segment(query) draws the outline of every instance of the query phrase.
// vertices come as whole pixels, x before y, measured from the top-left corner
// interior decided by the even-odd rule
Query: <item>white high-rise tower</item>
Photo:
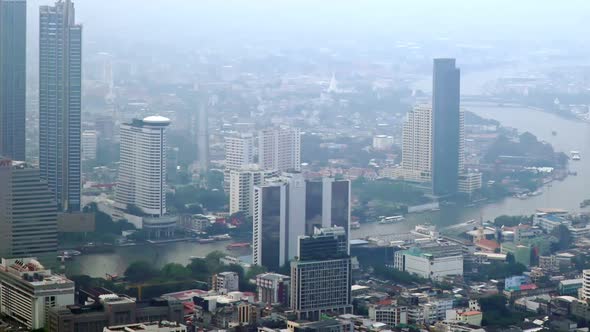
[[[403,126],[402,166],[404,179],[413,182],[430,182],[432,177],[432,110],[430,106],[426,105],[421,105],[416,107],[407,114],[407,118]]]
[[[280,171],[300,171],[301,159],[301,137],[300,130],[296,128],[273,128],[260,131],[258,139],[259,139],[258,149],[259,155],[259,164],[262,169],[272,169]]]
[[[121,125],[120,132],[121,140],[119,174],[116,192],[116,201],[119,207],[126,208],[132,205],[138,208],[145,214],[160,216],[166,214],[166,152],[167,148],[166,139],[166,128],[170,123],[170,119],[160,116],[150,116],[140,120],[135,120],[131,123]]]

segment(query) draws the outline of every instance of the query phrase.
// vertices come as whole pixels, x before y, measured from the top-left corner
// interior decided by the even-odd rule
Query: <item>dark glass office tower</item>
[[[352,312],[351,297],[351,259],[348,253],[347,236],[345,230],[341,227],[315,229],[314,234],[310,236],[299,236],[298,256],[291,263],[291,307],[295,312],[298,320],[320,320],[323,314],[344,314]]]
[[[338,226],[343,228],[348,236],[350,232],[350,180],[336,180],[330,177],[326,177],[319,180],[306,181],[306,196],[305,200],[306,204],[306,234],[313,234],[314,228],[321,228]]]
[[[451,195],[457,193],[460,153],[460,130],[461,125],[460,104],[460,71],[455,64],[455,59],[434,59],[433,76],[433,89],[432,104],[433,120],[433,148],[432,169],[433,193],[440,196]]]
[[[59,209],[63,211],[80,211],[81,141],[81,90],[82,26],[75,24],[74,4],[67,0],[58,2],[53,6],[40,6],[39,72],[39,162],[42,176],[48,183],[55,196]]]
[[[25,160],[25,134],[26,90],[26,0],[0,0],[0,155],[16,160]]]

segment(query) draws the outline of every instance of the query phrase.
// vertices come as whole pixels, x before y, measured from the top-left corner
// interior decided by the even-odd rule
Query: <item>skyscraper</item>
[[[335,180],[331,178],[324,178],[319,181],[304,180],[300,173],[286,173],[282,177],[268,180],[265,185],[256,186],[254,190],[253,202],[253,264],[265,266],[272,271],[276,271],[296,255],[299,236],[313,234],[315,228],[322,228],[338,226],[342,228],[347,239],[350,231],[350,182],[346,180]],[[348,253],[348,244],[345,249]]]
[[[75,24],[74,4],[69,0],[57,2],[54,6],[40,6],[39,74],[39,160],[42,179],[46,180],[55,196],[59,209],[66,211],[80,211],[81,171],[81,98],[82,26]]]
[[[458,187],[458,176],[460,171],[461,125],[460,96],[460,71],[455,64],[455,59],[434,59],[433,76],[432,116],[433,126],[432,180],[433,184],[433,194],[442,196],[456,194]]]
[[[131,123],[121,125],[120,132],[120,159],[119,172],[115,198],[117,205],[122,208],[136,207],[146,214],[160,217],[166,213],[166,167],[167,159],[166,128],[170,123],[170,119],[160,116],[150,116],[140,120],[136,119]]]
[[[351,260],[348,254],[347,236],[343,228],[339,227],[316,229],[313,235],[299,237],[297,258],[291,262],[291,306],[300,320],[319,320],[323,313],[347,314],[352,312],[351,295]]]
[[[254,186],[253,223],[253,263],[265,267],[271,271],[276,271],[295,256],[297,248],[297,237],[305,234],[305,182],[301,174],[294,173],[285,175],[261,186]]]
[[[26,77],[26,0],[0,0],[0,156],[8,157],[17,160],[25,160]]]
[[[268,170],[261,170],[257,165],[253,164],[252,165],[243,167],[239,170],[231,170],[229,183],[230,187],[229,193],[230,201],[230,214],[241,212],[248,217],[252,217],[253,203],[253,192],[254,186],[263,185],[267,179],[276,177],[280,174],[276,171]]]
[[[273,128],[260,131],[258,139],[259,166],[264,169],[274,169],[280,171],[299,171],[301,167],[301,137],[300,130],[296,128]]]
[[[224,173],[224,187],[225,191],[230,190],[230,175],[231,171],[237,171],[242,169],[243,167],[248,166],[254,163],[254,139],[251,133],[244,133],[235,135],[224,137],[225,166]]]
[[[347,237],[350,235],[350,213],[351,209],[350,198],[350,180],[336,180],[331,177],[325,177],[319,180],[306,180],[305,216],[306,224],[306,234],[313,234],[315,228],[324,228],[337,226],[343,228]]]
[[[46,182],[40,179],[39,169],[20,161],[12,161],[8,159],[0,159],[0,257],[8,258],[33,256],[43,259],[55,259],[57,252],[57,211],[55,201]]]
[[[209,169],[209,144],[208,121],[208,107],[205,102],[201,102],[199,107],[198,114],[197,142],[199,168],[200,172],[207,172]]]
[[[430,182],[432,177],[432,112],[430,107],[425,105],[421,105],[415,107],[412,111],[408,112],[406,121],[403,126],[402,166],[404,180],[415,182]]]

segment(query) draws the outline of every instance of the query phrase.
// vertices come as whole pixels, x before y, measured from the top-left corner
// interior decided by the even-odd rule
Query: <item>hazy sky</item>
[[[399,36],[412,36],[437,37],[442,34],[457,38],[465,36],[473,38],[480,36],[485,39],[510,37],[549,38],[569,37],[574,38],[587,38],[589,29],[587,22],[590,4],[587,0],[367,0],[159,0],[77,0],[78,19],[87,25],[88,33],[98,33],[98,28],[113,33],[128,33],[135,37],[166,36],[209,36],[222,38],[224,34],[244,35],[253,37],[278,36],[282,33],[299,34],[303,37],[307,34],[313,33],[319,36],[349,35],[353,36],[392,34]]]
[[[369,44],[389,43],[395,40],[426,41],[441,38],[484,43],[490,40],[505,40],[548,41],[552,43],[562,40],[585,41],[590,33],[590,25],[587,21],[590,8],[589,0],[336,0],[76,0],[77,20],[85,25],[85,42],[106,45],[110,40],[115,45],[126,45],[160,43],[176,45],[189,48],[206,47],[211,43],[230,44],[269,41],[295,46],[304,44],[321,46],[336,40],[353,40]],[[46,0],[29,0],[30,13],[29,19],[37,20],[38,4],[54,2]]]

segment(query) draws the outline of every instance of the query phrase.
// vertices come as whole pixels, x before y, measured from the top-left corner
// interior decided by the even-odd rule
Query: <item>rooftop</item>
[[[167,118],[162,116],[156,115],[152,116],[149,116],[144,118],[142,121],[147,124],[162,125],[166,125],[170,124],[170,119]]]

